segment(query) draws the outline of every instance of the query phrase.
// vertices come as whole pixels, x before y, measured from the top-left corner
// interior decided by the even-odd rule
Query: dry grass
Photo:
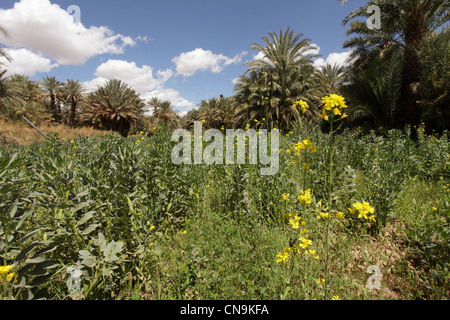
[[[37,131],[24,121],[21,123],[11,123],[0,119],[0,142],[7,144],[29,145],[29,144],[42,141],[45,138],[37,132]],[[84,127],[72,129],[64,125],[56,125],[49,123],[42,123],[41,125],[37,126],[44,134],[57,133],[60,138],[71,139],[79,135],[89,137],[108,134],[108,131],[101,131],[88,127]]]

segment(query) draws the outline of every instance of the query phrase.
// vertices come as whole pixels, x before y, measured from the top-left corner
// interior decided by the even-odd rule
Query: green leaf
[[[77,205],[77,206],[71,211],[76,212],[88,206],[94,201],[90,200],[87,200],[89,201],[82,202]]]
[[[100,224],[92,224],[89,226],[81,232],[83,235],[87,235],[96,229],[99,225]]]
[[[77,226],[80,226],[92,218],[96,212],[94,211],[90,211],[88,212],[81,217],[77,224]]]
[[[11,208],[9,212],[9,214],[10,218],[14,218],[16,213],[18,209],[17,202],[11,207]]]
[[[18,261],[20,261],[24,259],[38,244],[39,243],[33,243],[24,249],[17,255],[15,260]]]
[[[39,257],[34,257],[30,259],[25,260],[26,263],[31,264],[37,264],[42,262],[46,260],[45,259],[44,257],[37,256]]]
[[[84,191],[83,191],[77,194],[76,195],[77,198],[80,198],[89,194],[90,190],[89,189]]]

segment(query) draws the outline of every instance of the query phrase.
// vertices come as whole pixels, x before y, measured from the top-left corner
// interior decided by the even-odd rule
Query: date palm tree
[[[159,125],[160,125],[165,129],[167,129],[175,127],[180,117],[177,111],[173,110],[173,106],[170,101],[166,100],[157,99],[152,99],[148,102],[155,108],[153,115]]]
[[[347,25],[351,21],[347,34],[355,36],[344,42],[344,48],[356,48],[355,53],[358,57],[360,66],[364,66],[364,61],[368,61],[374,56],[388,57],[398,51],[402,52],[404,63],[402,73],[402,86],[399,106],[396,113],[396,126],[402,129],[406,123],[417,124],[420,120],[419,102],[420,98],[419,94],[422,83],[422,64],[420,60],[420,54],[427,39],[437,33],[449,31],[445,29],[441,31],[444,25],[448,24],[450,3],[444,0],[373,0],[368,2],[363,6],[358,8],[345,17],[343,22]],[[370,5],[375,5],[380,8],[381,16],[381,29],[369,29],[365,22],[353,19],[363,17],[367,18],[371,15],[367,10]]]
[[[53,114],[53,118],[55,122],[59,122],[61,119],[61,111],[59,107],[58,109],[58,103],[57,98],[61,91],[62,85],[62,83],[55,78],[57,77],[51,76],[53,77],[45,76],[41,82],[41,84],[44,89],[48,95],[48,96],[50,100],[50,106]]]
[[[122,136],[127,137],[131,128],[135,127],[143,116],[145,107],[144,102],[132,88],[118,79],[113,79],[108,81],[101,87],[89,94],[86,100],[86,105],[88,108],[87,117],[97,128],[101,124],[105,129],[120,133]]]
[[[76,125],[75,121],[77,108],[78,103],[83,100],[85,90],[82,84],[77,80],[68,79],[65,83],[63,83],[61,91],[62,97],[65,103],[70,106],[69,114],[67,123],[69,127],[75,127]]]
[[[346,76],[345,70],[343,66],[327,64],[322,66],[314,72],[313,79],[313,87],[315,91],[316,99],[320,99],[330,94],[340,94],[340,90],[343,83],[345,82]]]
[[[235,112],[235,104],[232,97],[223,97],[217,98],[211,98],[206,100],[202,100],[199,104],[198,109],[201,120],[205,120],[205,128],[215,128],[217,129],[223,126],[225,128],[231,128],[233,125],[234,116]]]
[[[252,49],[258,51],[263,57],[244,64],[249,67],[246,73],[239,79],[235,89],[240,104],[247,103],[250,108],[250,114],[255,113],[266,121],[265,126],[286,129],[289,125],[296,112],[292,107],[295,101],[301,97],[306,97],[311,77],[314,70],[312,59],[320,55],[309,54],[315,47],[311,45],[309,39],[303,38],[303,34],[296,34],[289,27],[286,31],[280,30],[280,33],[270,32],[267,37],[263,37],[264,44],[253,43]],[[240,118],[246,113],[243,109],[240,113]]]
[[[6,58],[7,61],[11,61],[12,60],[3,48],[0,47],[0,57],[2,57]],[[0,32],[5,38],[8,37],[8,33],[7,32],[4,28],[0,26]],[[0,65],[4,65],[4,63],[0,62]]]

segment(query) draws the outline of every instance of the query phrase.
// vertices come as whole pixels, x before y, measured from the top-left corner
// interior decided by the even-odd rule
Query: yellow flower
[[[436,207],[432,207],[433,211],[437,211],[437,208]]]
[[[336,295],[332,297],[332,300],[341,300],[339,296]]]
[[[323,218],[324,219],[330,218],[329,217],[329,213],[325,211],[321,211],[317,217],[319,219]]]
[[[286,252],[282,252],[282,253],[277,254],[277,263],[286,263],[289,256],[290,255]]]
[[[327,111],[331,111],[334,116],[341,115],[341,118],[344,118],[348,116],[345,114],[343,115],[341,111],[342,109],[347,108],[344,97],[334,94],[330,94],[332,95],[327,96],[322,99],[322,101],[324,104],[322,113],[321,118],[327,120],[329,119],[327,112]]]
[[[301,194],[302,195],[298,196],[298,200],[303,204],[310,204],[312,202],[311,189],[307,189],[306,191],[300,190]]]
[[[325,282],[325,279],[321,278],[320,278],[315,282],[319,285]]]
[[[293,216],[295,217],[289,221],[289,225],[291,225],[293,229],[298,229],[300,226],[300,222],[301,218],[297,216]]]
[[[374,213],[374,208],[370,206],[370,204],[365,201],[361,202],[363,203],[358,202],[354,203],[353,206],[354,207],[353,209],[349,209],[350,213],[354,214],[356,209],[359,212],[358,217],[359,218],[363,218],[367,220],[367,219],[374,220],[374,218],[372,214],[369,218],[368,214],[370,213]]]
[[[154,225],[152,225],[149,230],[151,231],[152,230],[156,228]]]
[[[288,194],[284,193],[282,195],[282,200],[289,200],[289,195],[291,194],[287,193]]]
[[[300,241],[299,245],[304,249],[306,249],[307,246],[312,245],[312,241],[307,239],[308,238],[302,237],[300,238],[299,239],[299,243]]]
[[[294,214],[292,213],[285,213],[284,215],[283,213],[282,220],[284,223],[285,219],[294,217]]]
[[[305,101],[301,100],[297,101],[296,101],[293,106],[294,108],[299,107],[300,107],[300,108],[303,114],[304,113],[305,113],[309,107],[307,103]]]
[[[339,212],[336,213],[336,217],[341,220],[345,218],[345,217],[344,213],[343,213],[339,211]]]
[[[0,275],[4,275],[9,273],[12,268],[12,265],[7,265],[9,266],[0,266]]]
[[[6,278],[7,281],[9,282],[14,278],[15,274],[16,273],[9,273]]]

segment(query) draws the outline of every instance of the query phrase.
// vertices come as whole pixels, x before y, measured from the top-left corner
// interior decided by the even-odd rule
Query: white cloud
[[[0,37],[1,42],[11,47],[20,48],[24,47],[40,53],[63,65],[82,65],[90,58],[104,53],[117,54],[123,53],[126,46],[132,46],[136,44],[132,38],[115,33],[105,26],[87,28],[81,23],[75,23],[74,18],[67,11],[56,4],[51,4],[49,0],[19,0],[12,9],[0,9],[0,20],[3,28],[7,30],[10,36],[6,38]],[[82,8],[81,10],[81,22],[82,20]]]
[[[41,54],[35,53],[26,49],[13,49],[8,48],[4,49],[7,54],[12,60],[11,62],[7,61],[4,57],[0,58],[0,62],[4,63],[8,75],[17,74],[21,74],[27,76],[33,76],[39,72],[49,72],[54,68],[58,66],[58,64],[53,62],[49,59],[42,56]]]
[[[142,94],[144,93],[162,86],[172,75],[173,71],[169,69],[162,71],[158,71],[156,79],[153,75],[153,68],[144,64],[142,67],[137,66],[135,62],[130,62],[122,60],[117,60],[109,59],[107,62],[103,63],[97,67],[95,74],[98,77],[85,83],[86,87],[95,90],[97,85],[102,85],[106,80],[115,79],[121,80],[131,86],[137,93]]]
[[[336,64],[340,66],[345,66],[349,65],[348,59],[351,55],[351,51],[348,51],[344,52],[340,52],[330,53],[325,61],[323,58],[319,58],[314,61],[314,65],[316,68],[320,68],[322,66],[327,64],[334,65]]]
[[[229,65],[241,62],[243,56],[244,56],[248,53],[244,51],[231,58],[221,54],[215,54],[208,50],[198,48],[188,52],[184,52],[177,56],[172,59],[172,62],[175,63],[176,67],[177,74],[185,76],[191,76],[198,71],[210,70],[213,73],[220,73],[224,67]]]
[[[311,44],[310,45],[311,49],[307,50],[302,54],[304,55],[314,55],[319,54],[320,50],[320,48],[317,44],[313,43]]]
[[[174,89],[169,88],[165,88],[165,83],[172,77],[174,72],[170,69],[162,70],[158,70],[155,77],[153,74],[153,68],[146,65],[139,66],[134,62],[130,62],[122,60],[110,60],[98,66],[95,73],[97,77],[89,81],[83,83],[88,90],[96,90],[98,86],[102,86],[107,80],[118,79],[124,82],[130,86],[139,94],[142,99],[147,100],[150,98],[155,97],[170,101],[175,107],[187,110],[194,108],[194,103],[182,97],[179,92]]]
[[[177,90],[169,88],[158,88],[158,89],[145,93],[141,98],[147,99],[151,98],[156,97],[161,99],[170,101],[175,108],[184,109],[180,114],[184,114],[191,110],[195,108],[195,104],[187,99],[183,98]]]

